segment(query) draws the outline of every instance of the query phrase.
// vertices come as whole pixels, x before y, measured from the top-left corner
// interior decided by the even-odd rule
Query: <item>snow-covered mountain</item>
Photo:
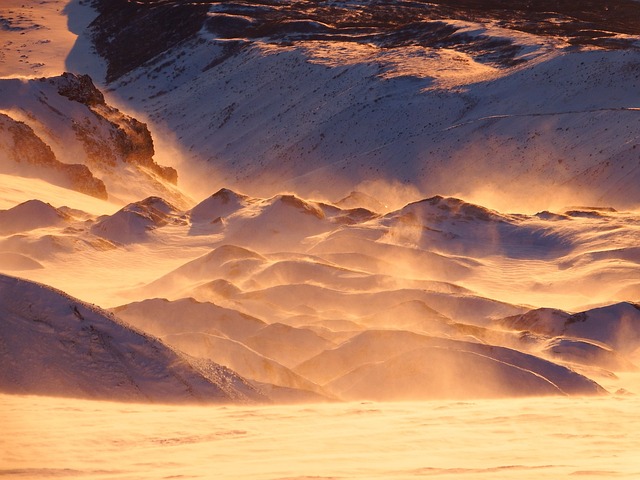
[[[160,401],[272,399],[278,401],[381,400],[599,394],[640,363],[638,327],[640,203],[638,149],[638,2],[617,0],[595,5],[518,2],[510,5],[471,2],[208,2],[100,0],[65,4],[52,0],[41,29],[28,5],[14,5],[1,26],[11,40],[2,55],[16,67],[0,79],[0,272],[22,277],[2,277],[0,303],[2,327],[3,391]],[[50,51],[52,62],[31,63]],[[55,64],[76,73],[50,72]],[[70,35],[53,34],[63,26]]]
[[[132,328],[105,311],[45,286],[2,275],[0,279],[0,355],[3,367],[0,376],[0,391],[7,393],[19,393],[128,401],[177,402],[243,402],[265,400],[262,396],[243,379],[233,372],[211,362],[192,361],[152,337]]]
[[[107,62],[106,80],[112,97],[147,116],[189,167],[183,174],[202,196],[219,187],[229,187],[260,196],[271,196],[282,191],[294,191],[301,196],[338,200],[357,187],[397,209],[407,202],[438,194],[459,196],[495,207],[540,210],[574,203],[631,207],[639,204],[637,134],[640,117],[638,99],[638,2],[618,0],[586,6],[577,2],[517,2],[507,7],[474,2],[319,2],[269,3],[248,1],[219,3],[147,2],[96,2],[99,15],[91,26],[95,47]]]

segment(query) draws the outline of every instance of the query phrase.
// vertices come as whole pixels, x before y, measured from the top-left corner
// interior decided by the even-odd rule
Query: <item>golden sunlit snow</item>
[[[93,50],[86,30],[97,14],[85,0],[4,0],[0,6],[0,431],[0,477],[102,479],[212,478],[231,479],[474,479],[640,478],[640,376],[640,226],[633,133],[639,108],[609,75],[612,64],[629,80],[636,53],[569,47],[566,39],[511,30],[495,22],[447,21],[460,34],[515,41],[518,52],[507,69],[460,50],[409,45],[382,49],[373,42],[314,40],[276,44],[258,40],[241,51],[202,27],[192,53],[188,43],[177,45],[173,80],[138,72],[106,86],[104,61]],[[566,60],[590,86],[589,59],[602,77],[586,95],[563,76],[553,105],[537,105],[553,71]],[[217,49],[236,63],[217,79],[206,49]],[[621,166],[589,161],[586,156],[610,148]],[[86,78],[60,75],[66,71],[90,74],[107,101],[101,104]],[[479,114],[466,115],[478,105],[455,94],[472,89],[478,94]],[[87,194],[87,182],[103,186],[109,195]],[[426,118],[437,126],[427,135],[415,125]],[[247,71],[264,81],[252,91]],[[602,118],[618,122],[602,130]],[[348,123],[355,133],[334,130]],[[376,79],[369,88],[352,83]],[[42,162],[20,162],[31,155]],[[599,200],[617,201],[615,209]],[[526,78],[535,69],[540,80]]]

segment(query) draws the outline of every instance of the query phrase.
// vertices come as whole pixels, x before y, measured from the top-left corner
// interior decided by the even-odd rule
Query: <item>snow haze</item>
[[[601,12],[570,2],[548,8],[516,0],[512,10],[473,2],[398,2],[234,3],[132,2],[47,0],[37,3],[8,0],[0,5],[0,434],[0,475],[10,478],[235,478],[239,479],[348,478],[635,478],[639,476],[640,254],[638,51],[640,3],[614,0]]]

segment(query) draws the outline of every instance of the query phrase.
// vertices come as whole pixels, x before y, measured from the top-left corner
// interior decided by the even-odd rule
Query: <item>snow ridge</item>
[[[0,281],[1,334],[0,339],[0,353],[4,367],[0,376],[0,389],[4,392],[134,401],[171,402],[209,402],[254,401],[262,398],[254,389],[232,372],[209,363],[207,376],[203,375],[204,367],[194,368],[187,359],[169,348],[156,339],[131,328],[110,314],[96,307],[77,300],[49,287],[2,275]]]

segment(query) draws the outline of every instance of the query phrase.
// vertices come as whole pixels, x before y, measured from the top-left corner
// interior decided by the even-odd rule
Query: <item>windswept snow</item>
[[[608,371],[635,370],[638,360],[637,307],[629,301],[580,313],[578,306],[618,299],[637,285],[638,259],[634,249],[639,223],[637,213],[574,206],[560,212],[535,215],[504,213],[450,197],[432,197],[383,214],[284,195],[256,199],[224,188],[187,211],[157,197],[150,197],[103,216],[33,201],[4,211],[6,232],[0,242],[7,272],[50,283],[115,309],[116,315],[193,357],[222,364],[247,378],[257,389],[278,399],[407,399],[411,390],[421,398],[597,393]],[[449,366],[452,377],[437,377],[434,358]],[[617,283],[604,287],[596,278],[616,277]],[[22,208],[35,212],[25,216],[31,223],[23,226]],[[326,359],[339,353],[342,359],[335,365]],[[548,309],[551,304],[576,313]],[[471,385],[470,378],[482,378],[479,385]],[[422,378],[411,388],[410,378]]]
[[[7,210],[0,210],[0,235],[6,235],[36,229],[42,227],[59,226],[65,223],[65,220],[69,220],[69,216],[47,203],[37,200],[30,200]]]
[[[34,394],[128,401],[175,402],[216,402],[249,401],[260,399],[260,395],[238,375],[215,364],[190,364],[187,358],[167,347],[155,338],[133,329],[106,312],[45,286],[6,276],[0,276],[0,303],[1,315],[0,356],[3,366],[0,376],[0,391],[7,393]]]
[[[28,478],[176,477],[273,478],[475,478],[483,476],[531,479],[637,477],[640,340],[640,200],[638,158],[638,2],[617,0],[595,7],[580,3],[451,1],[187,2],[135,2],[44,0],[38,4],[6,0],[0,7],[0,422],[1,476]],[[208,403],[205,410],[184,403]]]
[[[141,193],[162,195],[186,208],[191,200],[176,187],[177,173],[173,168],[160,166],[153,160],[154,148],[152,137],[145,124],[107,104],[101,91],[95,87],[90,77],[65,72],[58,76],[35,79],[0,79],[0,172],[39,178],[103,199],[110,198],[118,202],[137,200]],[[136,193],[132,194],[129,184],[136,184]]]
[[[407,371],[427,379],[420,396],[569,393],[598,391],[583,374],[598,382],[610,371],[634,369],[637,363],[638,228],[635,145],[637,54],[631,37],[636,29],[618,9],[606,15],[617,22],[610,32],[592,18],[591,31],[578,34],[562,22],[570,17],[584,27],[590,16],[567,5],[543,12],[522,4],[523,11],[537,19],[534,25],[493,10],[483,17],[468,5],[403,5],[321,4],[310,10],[307,5],[205,4],[128,5],[116,13],[96,2],[95,23],[90,8],[76,2],[65,6],[52,0],[43,9],[64,8],[72,35],[46,43],[52,63],[31,68],[42,73],[60,63],[63,43],[68,50],[65,65],[85,65],[86,70],[37,78],[17,70],[1,79],[0,270],[49,285],[116,311],[132,323],[202,361],[213,360],[241,372],[258,387],[284,398],[288,393],[316,398],[401,398],[410,388]],[[12,4],[2,10],[4,30],[12,40],[23,32],[27,50],[38,35],[60,29],[60,12],[38,27],[32,8]],[[371,333],[421,339],[412,350],[400,341],[392,354],[374,358],[350,348]],[[430,364],[435,357],[450,366],[463,386],[477,359],[494,383],[449,389]],[[147,38],[144,18],[166,24],[151,49],[124,48],[132,34]],[[313,359],[346,350],[343,367],[323,370]],[[177,170],[157,164],[156,157],[180,168],[199,204],[176,184]],[[94,46],[107,60],[106,78],[87,61]],[[119,27],[128,11],[136,14],[126,28]],[[19,52],[10,39],[5,58]],[[128,114],[139,113],[148,126]]]

